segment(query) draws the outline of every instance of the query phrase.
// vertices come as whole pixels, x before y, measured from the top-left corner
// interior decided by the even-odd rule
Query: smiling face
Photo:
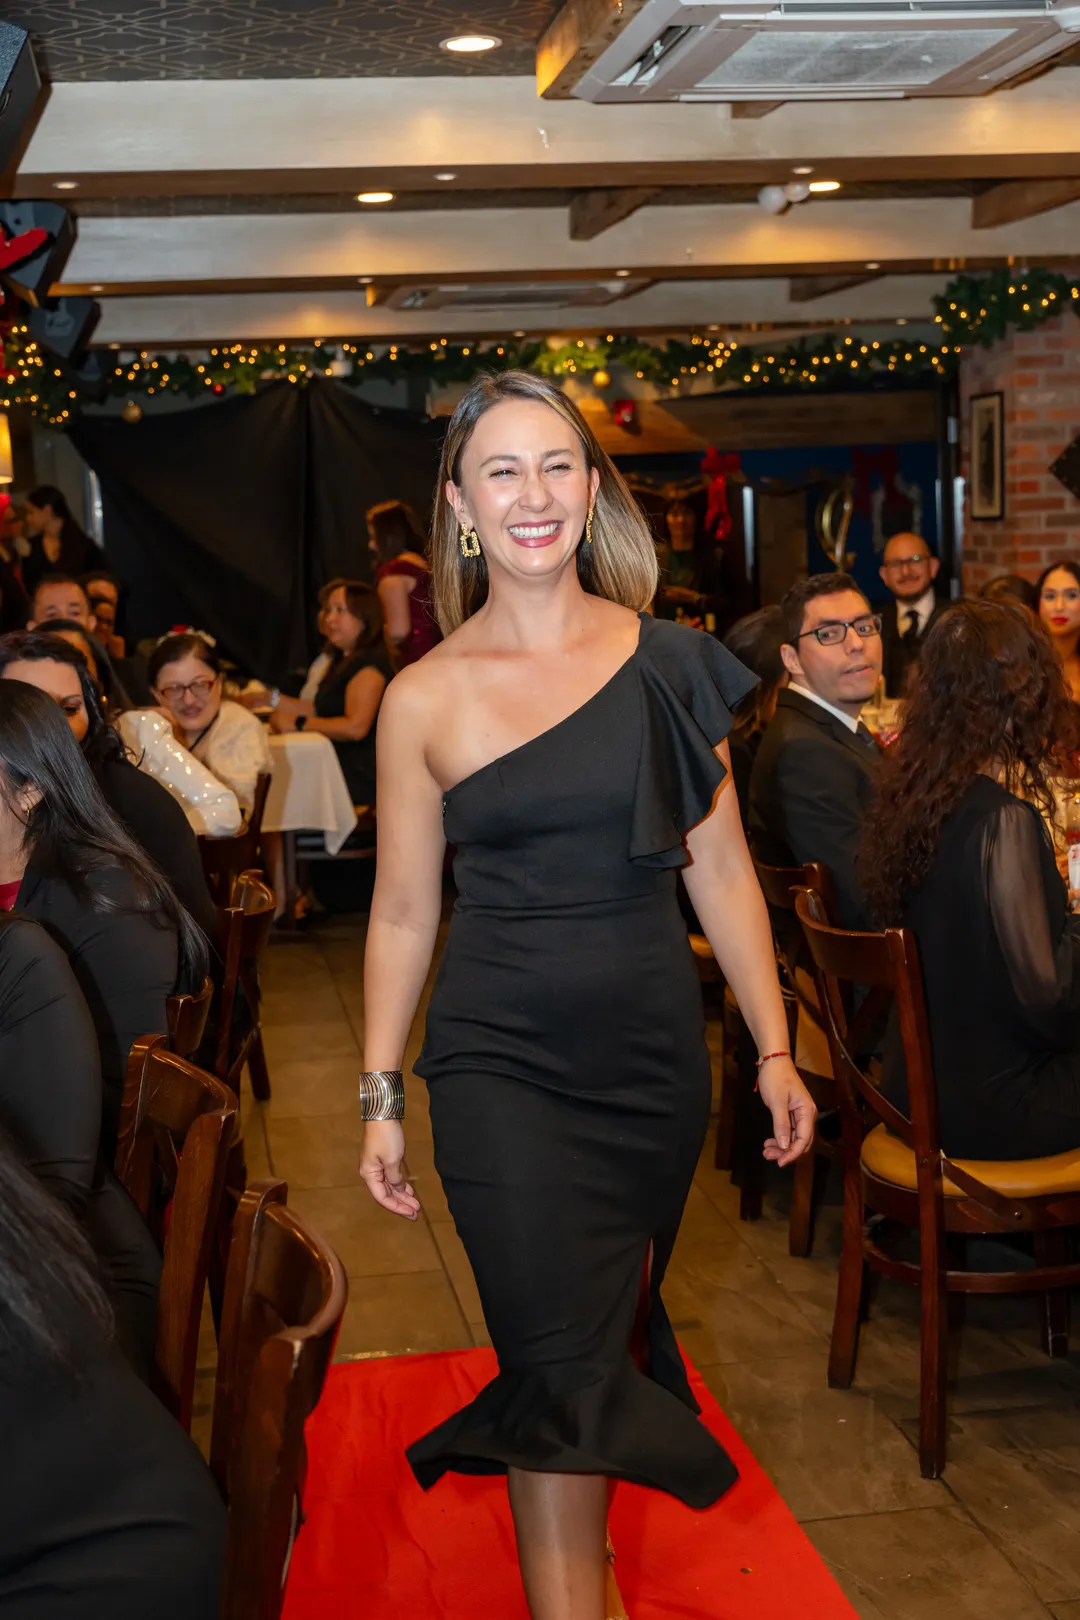
[[[22,681],[45,692],[58,703],[77,741],[82,742],[90,725],[78,672],[73,665],[50,659],[29,660],[15,660],[6,667],[1,675],[3,679]]]
[[[849,590],[815,597],[806,603],[801,634],[796,643],[783,645],[781,655],[792,680],[837,707],[855,716],[872,695],[881,672],[882,650],[880,635],[875,632],[863,638],[852,626],[853,621],[867,621],[871,616],[870,606],[859,592]],[[834,645],[822,646],[811,631],[828,624],[848,626],[843,639]]]
[[[561,572],[574,558],[599,482],[599,472],[588,467],[583,446],[570,425],[545,403],[509,398],[482,414],[460,460],[460,486],[448,482],[445,491],[461,522],[476,530],[489,571],[523,580],[549,578]]]
[[[932,555],[925,540],[913,533],[902,533],[891,537],[886,544],[879,573],[884,583],[900,604],[915,602],[930,588],[938,573],[939,560]]]
[[[59,582],[55,583],[46,581],[39,585],[33,600],[33,617],[29,624],[30,629],[53,619],[63,619],[72,620],[83,625],[91,632],[96,627],[87,596],[81,585],[74,583]]]
[[[162,665],[154,691],[157,701],[169,709],[186,732],[195,733],[206,728],[218,714],[222,699],[222,679],[201,659],[192,654]]]
[[[1054,568],[1043,582],[1038,609],[1040,615],[1053,636],[1074,637],[1080,630],[1080,582],[1069,568]]]

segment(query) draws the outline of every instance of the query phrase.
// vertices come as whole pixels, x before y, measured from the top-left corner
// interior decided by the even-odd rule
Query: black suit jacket
[[[881,760],[877,746],[867,734],[859,737],[823,707],[786,688],[779,693],[776,712],[766,728],[753,765],[749,792],[748,837],[755,857],[768,865],[795,866],[812,860],[826,864],[833,879],[838,923],[844,928],[870,928],[855,864],[863,820]]]
[[[883,673],[887,697],[900,699],[905,695],[910,668],[918,657],[918,650],[930,629],[950,604],[946,599],[937,599],[930,616],[915,643],[914,651],[904,645],[899,627],[898,602],[893,597],[875,608],[882,618]]]

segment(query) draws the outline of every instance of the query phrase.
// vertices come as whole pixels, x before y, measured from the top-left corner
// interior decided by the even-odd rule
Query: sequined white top
[[[236,794],[201,761],[179,742],[167,722],[153,710],[129,710],[119,717],[118,729],[137,765],[162,783],[180,803],[196,834],[211,837],[232,836],[239,831],[242,821],[241,808]]]
[[[217,718],[192,749],[193,754],[235,793],[245,814],[252,810],[257,776],[273,771],[268,733],[258,718],[242,705],[225,699],[221,704]]]

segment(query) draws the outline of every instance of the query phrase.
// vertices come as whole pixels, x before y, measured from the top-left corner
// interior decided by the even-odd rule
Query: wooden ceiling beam
[[[1014,223],[1067,205],[1080,199],[1080,176],[1073,177],[1006,181],[976,195],[972,202],[971,224],[973,229],[989,229]]]
[[[789,297],[792,303],[802,304],[881,279],[880,272],[859,273],[832,275],[809,275],[790,278]]]
[[[658,188],[620,188],[583,191],[572,199],[569,211],[569,233],[571,241],[589,241],[626,219],[658,195]]]
[[[730,105],[731,118],[736,119],[759,119],[765,117],[785,104],[783,101],[754,100],[733,102]]]
[[[582,75],[614,41],[633,17],[642,9],[646,0],[567,0],[539,41],[536,53],[536,74],[537,94],[547,99],[568,99]]]

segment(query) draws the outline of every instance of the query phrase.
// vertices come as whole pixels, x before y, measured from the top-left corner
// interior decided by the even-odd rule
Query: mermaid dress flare
[[[755,678],[709,635],[642,615],[638,649],[602,689],[564,721],[466,778],[444,796],[444,819],[459,895],[430,1006],[418,1073],[428,1082],[436,1166],[475,1275],[500,1371],[472,1402],[408,1449],[419,1484],[429,1488],[444,1472],[499,1473],[508,1469],[601,1474],[664,1490],[697,1509],[715,1501],[737,1478],[732,1463],[701,1423],[659,1291],[707,1128],[712,1088],[699,983],[675,893],[686,833],[708,813],[725,772],[713,750],[732,727],[730,708],[753,686]],[[643,1367],[629,1351],[650,1244],[653,1254]]]

